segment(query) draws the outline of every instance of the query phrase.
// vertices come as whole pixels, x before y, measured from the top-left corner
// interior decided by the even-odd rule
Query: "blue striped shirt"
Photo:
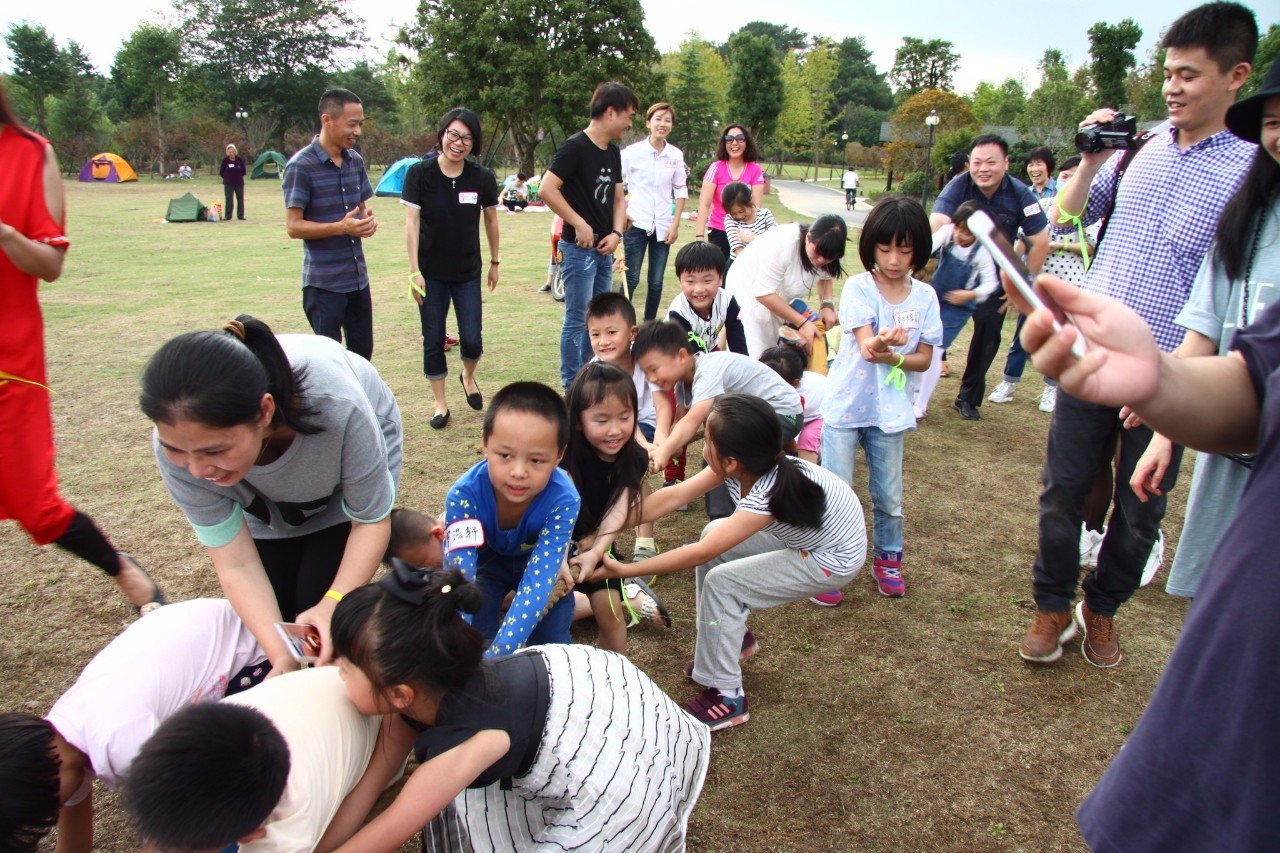
[[[1113,156],[1094,176],[1082,220],[1086,226],[1102,217],[1115,197],[1114,212],[1082,287],[1109,295],[1130,307],[1147,321],[1161,350],[1171,351],[1181,343],[1185,330],[1173,321],[1187,301],[1201,263],[1211,245],[1221,211],[1238,188],[1258,148],[1224,129],[1182,151],[1178,148],[1176,128],[1167,123],[1155,129],[1156,136],[1146,143],[1130,164],[1117,191],[1116,174],[1120,156]]]
[[[316,137],[311,144],[295,153],[287,165],[282,184],[286,208],[300,208],[306,221],[328,223],[341,221],[348,212],[373,196],[373,189],[368,179],[362,157],[355,150],[343,150],[341,168],[334,164]],[[302,288],[313,287],[334,292],[353,292],[369,287],[368,271],[360,239],[345,234],[330,237],[304,240]]]

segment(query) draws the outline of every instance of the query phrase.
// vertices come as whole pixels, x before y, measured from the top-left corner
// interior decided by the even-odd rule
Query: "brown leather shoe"
[[[1063,651],[1062,644],[1073,638],[1077,630],[1070,612],[1052,612],[1038,609],[1034,622],[1019,648],[1019,654],[1024,660],[1035,663],[1052,663],[1061,658]]]
[[[1082,599],[1075,608],[1075,617],[1084,633],[1081,648],[1083,656],[1094,666],[1105,668],[1113,667],[1122,662],[1122,656],[1112,618],[1093,613]]]

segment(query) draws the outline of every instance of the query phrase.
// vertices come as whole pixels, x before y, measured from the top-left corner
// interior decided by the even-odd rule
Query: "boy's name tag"
[[[478,204],[478,192],[458,192],[459,204]]]
[[[451,524],[447,527],[444,539],[444,549],[446,553],[467,548],[479,548],[485,544],[485,536],[483,527],[479,519],[462,519]]]
[[[905,310],[907,311],[895,312],[894,316],[895,324],[905,329],[912,330],[919,328],[920,320],[919,312],[916,310]]]

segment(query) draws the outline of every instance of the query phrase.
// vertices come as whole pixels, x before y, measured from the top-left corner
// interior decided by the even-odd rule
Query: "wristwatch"
[[[624,236],[622,232],[616,229],[613,229],[610,233],[617,235],[621,240]]]

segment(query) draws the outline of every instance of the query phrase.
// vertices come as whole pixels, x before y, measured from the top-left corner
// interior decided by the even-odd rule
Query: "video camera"
[[[1074,140],[1077,153],[1096,153],[1108,150],[1127,150],[1133,148],[1137,134],[1137,121],[1135,116],[1127,116],[1123,114],[1117,114],[1110,123],[1097,123],[1081,127]]]

